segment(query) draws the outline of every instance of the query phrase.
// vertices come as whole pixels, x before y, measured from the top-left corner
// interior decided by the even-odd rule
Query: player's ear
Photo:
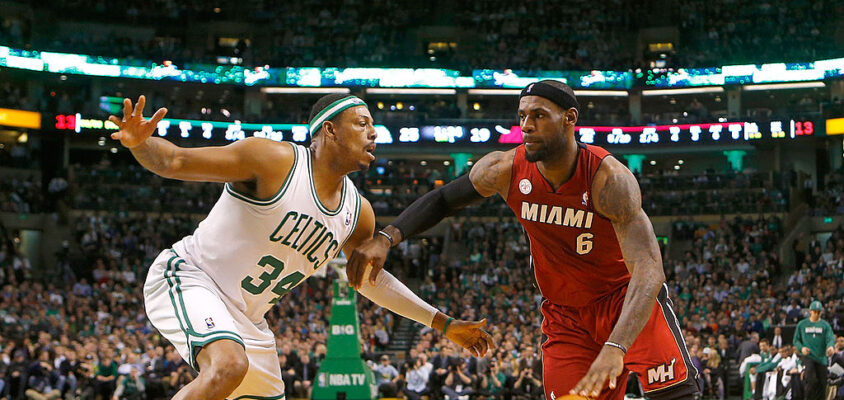
[[[326,138],[330,140],[335,141],[337,140],[337,136],[336,125],[331,121],[324,121],[323,124],[323,128],[322,130],[324,135],[326,135]]]
[[[579,114],[577,109],[575,108],[569,108],[565,113],[564,117],[565,119],[565,123],[568,125],[575,125],[578,119]]]

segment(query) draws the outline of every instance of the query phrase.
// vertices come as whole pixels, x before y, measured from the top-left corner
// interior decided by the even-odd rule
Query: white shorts
[[[258,325],[254,324],[240,311],[229,304],[208,275],[179,256],[171,249],[167,249],[158,256],[150,268],[144,287],[145,308],[149,319],[153,325],[166,339],[172,343],[184,359],[197,371],[196,355],[203,346],[216,340],[227,339],[235,341],[245,348],[249,365],[247,373],[241,384],[227,397],[232,400],[259,399],[284,399],[284,387],[273,334],[265,321]]]

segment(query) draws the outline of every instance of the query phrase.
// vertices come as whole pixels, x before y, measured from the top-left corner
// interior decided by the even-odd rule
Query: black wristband
[[[620,344],[611,341],[607,341],[603,344],[606,346],[614,347],[620,349],[626,356],[627,350],[627,348]]]
[[[395,242],[392,236],[386,232],[382,230],[379,230],[376,234],[384,236],[390,243],[390,247],[394,246]]]

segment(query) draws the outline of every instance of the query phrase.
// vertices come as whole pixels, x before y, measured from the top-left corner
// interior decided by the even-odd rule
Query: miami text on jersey
[[[540,204],[523,201],[521,204],[521,218],[525,220],[568,227],[585,228],[591,230],[594,213],[589,211],[557,206],[551,206],[544,204]]]

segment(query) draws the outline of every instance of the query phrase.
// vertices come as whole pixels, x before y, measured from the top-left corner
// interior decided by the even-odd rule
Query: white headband
[[[355,106],[362,105],[366,106],[365,102],[356,96],[350,96],[340,99],[330,104],[317,114],[309,124],[309,130],[312,137],[321,127],[324,122],[332,118],[346,109]]]

